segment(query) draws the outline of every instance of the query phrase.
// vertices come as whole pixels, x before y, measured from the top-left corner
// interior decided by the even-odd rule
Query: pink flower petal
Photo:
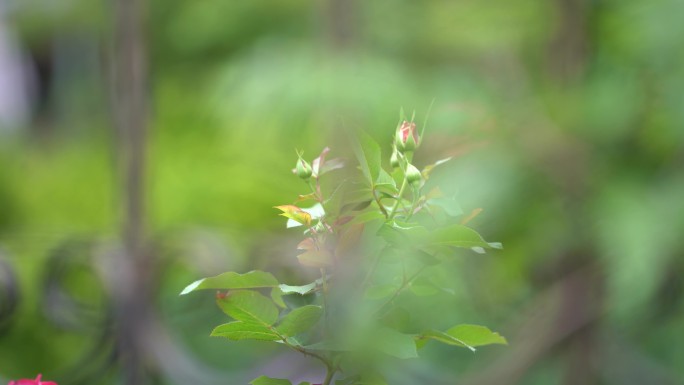
[[[39,374],[36,378],[37,379],[22,379],[11,381],[7,384],[10,385],[58,385],[57,383],[50,381],[41,381],[42,375],[43,374]]]

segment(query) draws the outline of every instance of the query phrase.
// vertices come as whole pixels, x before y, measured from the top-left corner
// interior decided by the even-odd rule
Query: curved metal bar
[[[110,297],[103,285],[103,277],[99,274],[96,263],[97,241],[77,238],[71,238],[62,242],[48,254],[42,279],[43,289],[40,307],[49,321],[59,328],[86,335],[93,341],[92,345],[64,371],[58,378],[75,385],[84,385],[101,382],[102,378],[115,367],[117,357],[113,310]],[[88,302],[69,291],[67,284],[77,272],[82,278],[89,274],[99,286],[101,294],[99,303]],[[92,294],[98,287],[91,287],[87,290]]]
[[[103,325],[108,323],[107,317],[112,317],[108,309],[110,301],[103,287],[98,288],[101,294],[101,303],[97,304],[76,297],[68,288],[66,283],[73,278],[73,274],[77,273],[95,275],[96,281],[101,285],[101,279],[98,275],[93,264],[93,251],[96,243],[88,240],[72,238],[64,241],[50,252],[47,258],[43,278],[43,294],[41,298],[41,308],[48,319],[54,324],[63,329],[81,332],[93,332],[102,330]],[[87,290],[90,295],[98,289],[96,287],[91,287]]]

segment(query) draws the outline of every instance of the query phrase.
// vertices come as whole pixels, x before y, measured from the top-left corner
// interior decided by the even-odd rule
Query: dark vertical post
[[[328,0],[325,4],[325,16],[327,33],[331,47],[335,50],[344,50],[349,48],[353,43],[355,39],[355,30],[357,27],[357,20],[356,16],[357,8],[356,0]]]
[[[557,29],[549,44],[548,53],[548,68],[550,75],[564,83],[571,83],[581,78],[586,69],[590,46],[589,23],[590,4],[585,0],[556,0],[554,3],[558,17]]]
[[[144,221],[144,179],[147,112],[146,94],[145,89],[147,83],[145,54],[142,27],[142,0],[117,0],[114,49],[114,78],[116,127],[120,140],[120,159],[123,173],[125,189],[124,194],[124,236],[127,244],[133,252],[140,250],[142,245]]]
[[[572,318],[589,318],[587,314],[599,314],[603,301],[603,289],[605,278],[601,271],[601,265],[598,260],[598,252],[590,234],[586,233],[586,218],[585,211],[591,195],[591,186],[587,185],[592,160],[586,152],[580,151],[575,154],[569,153],[564,163],[575,165],[557,167],[553,174],[562,175],[558,181],[566,201],[566,212],[573,233],[576,237],[577,248],[563,257],[562,263],[568,265],[576,264],[584,267],[586,271],[581,282],[568,280],[561,298],[560,318],[557,324],[557,329],[564,329],[563,322],[574,322]],[[591,23],[596,12],[596,5],[586,0],[555,0],[558,17],[558,28],[549,48],[549,71],[559,86],[570,85],[582,82],[590,61],[591,37]],[[591,385],[601,382],[595,366],[600,330],[600,323],[594,319],[572,335],[565,352],[566,366],[563,384],[584,385]]]
[[[114,13],[112,77],[114,118],[118,141],[118,162],[121,185],[122,209],[122,236],[124,251],[117,263],[120,267],[116,284],[118,290],[115,294],[118,345],[117,349],[122,367],[125,385],[141,385],[144,381],[142,364],[144,346],[140,343],[146,320],[148,294],[144,284],[146,272],[144,181],[146,164],[145,159],[146,148],[147,104],[146,96],[147,74],[143,26],[144,0],[114,0],[113,7]]]

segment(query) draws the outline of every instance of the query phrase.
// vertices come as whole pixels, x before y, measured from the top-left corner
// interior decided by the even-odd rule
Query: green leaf
[[[366,133],[360,130],[356,135],[352,135],[352,146],[356,157],[360,165],[362,171],[370,186],[373,186],[378,178],[381,168],[381,150],[379,145]]]
[[[453,217],[457,217],[463,215],[463,211],[461,207],[456,200],[455,197],[448,198],[444,197],[434,198],[429,200],[428,203],[431,205],[439,207],[449,216]]]
[[[357,184],[353,184],[355,185],[350,186],[351,191],[347,191],[344,195],[345,204],[349,204],[358,203],[364,202],[372,200],[372,190],[368,187],[364,185],[363,186],[359,185],[357,189]]]
[[[433,164],[427,166],[422,170],[422,174],[425,179],[429,179],[430,175],[434,169],[436,167],[445,163],[446,163],[452,159],[452,157],[450,157],[443,159],[439,160]]]
[[[261,271],[251,271],[244,274],[240,274],[233,272],[228,272],[212,277],[200,279],[187,286],[179,295],[184,295],[197,290],[208,289],[230,290],[231,289],[244,289],[270,287],[278,286],[278,282],[272,274]]]
[[[324,212],[329,216],[336,216],[339,214],[342,207],[345,203],[345,192],[348,188],[345,182],[341,182],[329,195],[323,203]]]
[[[418,357],[414,340],[414,336],[406,334],[400,333],[395,330],[387,328],[380,328],[374,333],[373,340],[373,346],[378,350],[388,355],[402,359]]]
[[[474,230],[464,225],[457,224],[446,227],[437,229],[432,233],[431,239],[431,243],[437,245],[443,245],[467,248],[479,247],[485,249],[491,248],[491,246],[483,239],[481,235]]]
[[[347,342],[329,340],[326,340],[305,346],[304,346],[307,350],[322,351],[332,351],[339,352],[352,351],[353,349],[352,345]]]
[[[264,376],[262,376],[255,379],[250,382],[251,385],[292,385],[292,384],[289,380],[283,379],[277,379]]]
[[[375,188],[379,191],[384,192],[392,196],[397,195],[399,191],[396,185],[396,183],[392,176],[388,174],[385,170],[381,168],[377,179],[375,183]]]
[[[459,340],[470,346],[474,347],[495,344],[508,345],[507,341],[504,337],[497,333],[492,331],[486,327],[478,325],[472,325],[464,324],[455,326],[449,329],[446,334]]]
[[[308,193],[310,194],[303,195],[299,195],[296,201],[294,202],[299,202],[311,200],[317,200],[317,197],[315,193]]]
[[[334,159],[327,160],[321,168],[319,173],[317,174],[319,177],[331,171],[344,168],[345,164],[344,160],[340,158],[332,158]]]
[[[317,281],[304,285],[298,286],[294,286],[283,284],[282,283],[279,287],[283,294],[289,294],[296,293],[301,295],[305,295],[310,293],[314,291],[317,285]]]
[[[394,228],[390,223],[384,223],[378,230],[376,234],[384,239],[388,243],[394,245],[407,245],[410,243],[403,235],[399,230]]]
[[[387,311],[379,320],[380,324],[386,327],[391,328],[400,332],[405,332],[407,333],[414,329],[415,329],[415,322],[412,322],[412,317],[410,312],[404,308],[399,306],[391,306]]]
[[[431,339],[445,344],[457,346],[461,347],[465,347],[475,352],[475,348],[456,338],[443,332],[435,330],[429,330],[420,335],[417,339],[416,342],[419,348],[423,346],[428,339]]]
[[[423,277],[419,277],[410,284],[409,288],[411,292],[418,296],[429,296],[434,295],[440,292],[440,289],[433,284],[429,279]]]
[[[220,325],[212,331],[211,336],[225,337],[232,340],[254,339],[258,340],[273,341],[280,340],[281,338],[278,334],[274,332],[269,328],[260,324],[251,323],[240,321],[236,321],[221,325]]]
[[[439,264],[441,261],[433,255],[422,250],[417,250],[413,252],[412,251],[413,256],[419,261],[424,264],[430,266]]]
[[[372,202],[370,196],[368,199],[361,202],[346,204],[342,207],[340,211],[341,213],[350,215],[353,213],[366,212]]]
[[[406,247],[407,246],[418,246],[424,243],[430,234],[430,233],[425,227],[416,225],[391,223],[386,223],[378,230],[377,235],[382,237],[386,242],[396,246]]]
[[[297,338],[293,337],[286,337],[285,340],[287,343],[293,346],[297,346],[301,348],[302,344]],[[282,341],[278,341],[279,343]]]
[[[430,339],[435,340],[439,342],[451,345],[469,348],[470,350],[475,351],[475,347],[493,344],[500,344],[507,345],[506,339],[497,333],[483,326],[477,325],[464,325],[456,325],[446,332],[431,330],[423,333],[417,339],[417,343],[422,346],[421,342]]]
[[[282,297],[284,294],[280,287],[273,287],[270,294],[271,298],[276,305],[281,308],[286,308],[287,306],[283,300]]]
[[[376,209],[371,210],[373,211],[368,211],[360,214],[354,217],[350,224],[363,224],[372,221],[376,220],[385,219],[385,215]]]
[[[245,290],[231,291],[225,297],[217,299],[217,303],[224,312],[233,318],[237,320],[264,326],[270,326],[274,324],[278,317],[279,312],[274,303],[268,298],[255,291]]]
[[[293,310],[286,316],[285,316],[277,327],[277,330],[282,334],[288,336],[294,336],[307,331],[314,327],[323,313],[321,306],[307,305]]]
[[[364,373],[358,381],[353,384],[357,385],[386,385],[388,384],[384,377],[377,373]]]
[[[375,300],[384,298],[389,296],[395,293],[400,288],[395,285],[391,284],[384,284],[382,285],[378,285],[369,287],[364,294],[364,298],[371,300]]]

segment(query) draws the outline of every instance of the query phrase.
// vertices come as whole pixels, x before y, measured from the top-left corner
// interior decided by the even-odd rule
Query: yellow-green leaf
[[[445,333],[465,343],[470,346],[474,347],[493,344],[498,344],[507,345],[507,340],[498,333],[492,331],[486,327],[478,325],[472,325],[465,324],[452,327]]]
[[[293,205],[282,205],[273,207],[282,211],[280,215],[286,217],[295,221],[296,222],[306,226],[310,226],[312,219],[311,215],[298,207]]]

